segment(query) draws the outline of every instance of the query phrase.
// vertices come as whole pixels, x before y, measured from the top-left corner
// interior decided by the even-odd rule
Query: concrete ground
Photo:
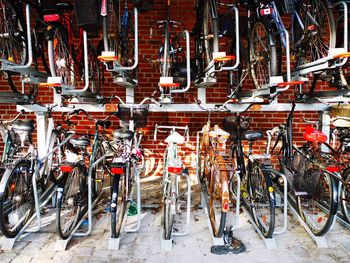
[[[247,251],[240,254],[215,255],[210,253],[212,241],[208,227],[208,218],[203,209],[199,208],[198,186],[193,186],[193,207],[191,213],[191,227],[190,232],[187,236],[174,238],[172,251],[162,251],[160,247],[161,212],[159,205],[160,181],[158,177],[153,180],[148,178],[142,184],[144,206],[142,214],[142,224],[140,230],[136,233],[128,233],[123,235],[119,250],[108,250],[108,244],[110,220],[108,212],[104,211],[107,203],[100,203],[99,208],[95,211],[93,231],[88,237],[73,238],[69,243],[66,251],[56,253],[54,249],[57,238],[55,233],[54,214],[45,216],[47,221],[53,221],[49,226],[45,227],[42,232],[28,235],[18,242],[16,242],[12,251],[0,251],[0,262],[4,263],[43,262],[70,262],[74,263],[87,262],[124,262],[128,263],[155,262],[159,263],[166,262],[189,262],[193,263],[212,262],[350,262],[350,241],[349,230],[336,223],[326,237],[330,248],[318,248],[295,218],[291,214],[287,232],[276,237],[278,248],[273,250],[266,249],[263,242],[255,231],[246,213],[241,213],[239,226],[234,232],[235,237],[239,238],[247,246]],[[128,225],[132,224],[136,217],[128,217]]]

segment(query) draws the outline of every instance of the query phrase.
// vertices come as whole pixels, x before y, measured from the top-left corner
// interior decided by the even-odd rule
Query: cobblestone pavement
[[[53,223],[42,232],[28,235],[16,243],[12,251],[0,251],[0,263],[47,262],[58,262],[62,263],[69,262],[75,263],[90,262],[121,262],[126,263],[161,262],[189,262],[193,263],[200,262],[295,262],[350,262],[350,244],[349,231],[337,223],[327,235],[327,239],[330,247],[326,249],[319,249],[295,219],[291,216],[287,232],[276,237],[278,249],[267,250],[252,226],[246,214],[242,213],[238,229],[234,233],[235,237],[240,238],[247,248],[246,252],[236,255],[232,254],[216,255],[210,253],[211,239],[208,228],[208,220],[203,210],[198,208],[196,201],[191,213],[191,231],[186,237],[178,237],[174,239],[172,251],[161,251],[160,246],[161,213],[156,202],[150,201],[149,196],[158,191],[149,186],[155,182],[144,183],[143,189],[148,189],[148,196],[143,199],[145,206],[140,230],[136,233],[130,233],[124,234],[121,240],[120,249],[112,251],[108,249],[109,228],[110,224],[109,214],[103,211],[105,204],[102,204],[96,214],[92,233],[88,237],[72,239],[65,252],[54,252],[55,243],[57,239]],[[134,220],[135,216],[127,218],[130,223]],[[198,196],[194,195],[194,200],[198,200]]]

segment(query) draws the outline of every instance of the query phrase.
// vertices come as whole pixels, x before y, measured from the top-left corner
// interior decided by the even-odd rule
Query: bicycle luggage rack
[[[10,238],[2,237],[2,240],[0,240],[0,246],[2,250],[12,250],[15,242],[19,240],[21,236],[25,233],[34,233],[39,232],[42,227],[41,215],[40,212],[43,207],[53,198],[56,192],[56,185],[52,184],[39,198],[36,178],[39,172],[41,167],[38,165],[36,169],[32,178],[34,200],[35,204],[35,211],[33,215],[18,233],[14,238]],[[67,137],[67,138],[54,148],[42,158],[37,163],[42,163],[52,155],[56,150],[67,142],[74,134],[74,133]],[[37,224],[35,229],[28,229],[36,217]],[[11,171],[7,169],[8,173],[4,173],[3,177],[10,176]]]
[[[135,168],[136,180],[137,197],[136,201],[137,213],[137,223],[136,227],[127,229],[124,229],[126,226],[128,210],[129,210],[130,202],[128,204],[124,214],[123,221],[121,229],[120,234],[117,238],[112,238],[110,237],[108,241],[108,249],[111,250],[119,250],[120,245],[120,241],[124,233],[132,233],[136,232],[140,229],[141,223],[141,194],[140,179],[140,175],[139,171]],[[133,196],[134,187],[133,186],[132,191],[132,192],[130,196]]]
[[[207,221],[212,241],[212,245],[224,245],[224,241],[222,237],[220,238],[215,237],[214,234],[210,221],[208,209],[209,205],[207,199],[208,201],[208,195],[205,190],[203,192],[203,187],[200,178],[199,171],[198,166],[199,168],[199,151],[200,151],[199,147],[200,135],[204,133],[200,130],[198,133],[197,131],[196,142],[196,148],[197,162],[196,173],[199,186],[200,184],[201,190],[201,205],[203,208],[208,219]],[[239,174],[236,173],[232,174],[232,169],[230,169],[230,177],[235,176],[237,180],[237,186],[236,193],[238,194],[234,194],[233,190],[231,189],[233,188],[232,183],[234,181],[231,181],[230,189],[229,189],[231,193],[232,194],[236,196],[235,220],[235,221],[231,229],[231,231],[235,230],[239,225],[240,211],[240,190],[241,182]],[[224,165],[227,166],[227,164]]]
[[[236,48],[236,52],[235,56],[227,56],[225,52],[219,52],[213,53],[213,60],[208,64],[207,68],[203,72],[205,76],[195,80],[194,83],[199,89],[204,89],[215,84],[216,84],[217,80],[215,76],[216,71],[217,72],[234,70],[238,67],[240,59],[239,42],[240,37],[239,32],[239,13],[238,9],[235,5],[233,8],[235,16],[235,34]],[[233,59],[237,60],[233,66],[222,66],[221,63],[226,61],[233,60]]]
[[[102,189],[102,190],[98,197],[92,202],[92,173],[93,169],[111,153],[110,151],[106,151],[106,153],[97,160],[92,164],[91,164],[89,168],[87,180],[88,180],[88,208],[84,215],[82,217],[67,239],[63,239],[57,238],[54,250],[57,251],[64,251],[66,248],[69,241],[74,237],[84,237],[90,235],[90,234],[92,230],[92,210],[93,208],[99,200],[102,195],[104,191],[104,189]],[[87,214],[88,219],[88,221],[87,219],[88,224],[86,232],[78,232],[79,229],[81,225],[84,221],[86,217]],[[64,190],[59,188],[58,188],[57,192]]]
[[[138,51],[139,53],[138,46],[139,41],[138,38],[138,9],[134,7],[134,64],[131,66],[123,66],[118,62],[118,58],[113,50],[112,52],[109,51],[103,51],[101,55],[97,58],[105,64],[106,70],[113,73],[117,73],[115,74],[113,82],[121,86],[126,87],[127,96],[129,95],[133,96],[133,88],[138,85],[138,80],[127,76],[124,72],[135,70],[138,65]],[[113,68],[109,67],[108,63],[113,63]]]
[[[33,51],[31,34],[30,13],[30,5],[26,3],[26,21],[27,41],[26,45],[28,53],[28,60],[26,65],[20,65],[5,59],[0,59],[0,65],[1,63],[0,71],[4,72],[5,75],[9,73],[13,73],[20,76],[22,84],[22,93],[8,92],[0,92],[0,103],[25,103],[29,102],[31,98],[30,98],[24,93],[25,87],[24,89],[25,84],[31,84],[36,85],[44,81],[48,77],[47,73],[40,72],[35,69],[31,66],[33,62]]]

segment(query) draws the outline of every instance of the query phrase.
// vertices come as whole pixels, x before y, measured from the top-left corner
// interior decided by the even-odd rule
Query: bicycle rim
[[[275,222],[275,211],[274,198],[271,198],[274,194],[272,185],[271,180],[268,179],[258,165],[253,165],[252,171],[249,175],[249,188],[250,198],[253,216],[256,223],[260,229],[265,238],[270,238],[273,234]]]
[[[249,57],[250,71],[254,84],[255,88],[259,89],[268,87],[270,83],[270,76],[277,76],[277,56],[276,47],[273,43],[275,42],[270,33],[272,29],[267,23],[262,20],[257,20],[254,24],[251,32],[249,44]]]
[[[105,174],[106,172],[105,166],[106,168],[106,159],[104,158],[96,167],[93,172],[94,179],[94,194],[96,197],[102,192]],[[95,161],[101,158],[105,153],[104,149],[103,149],[102,145],[99,145],[95,154],[95,156],[94,161]]]
[[[80,204],[82,196],[81,196],[81,181],[83,176],[82,172],[80,168],[76,166],[71,173],[65,174],[65,184],[63,189],[63,193],[58,193],[57,204],[57,212],[56,216],[57,218],[56,222],[57,226],[57,232],[61,239],[67,239],[70,235],[77,224],[80,216],[81,204]]]
[[[210,175],[210,181],[208,186],[209,208],[209,215],[211,224],[213,231],[215,237],[222,237],[225,226],[226,220],[226,212],[222,211],[222,206],[223,190],[224,186],[223,185],[228,183],[229,181],[223,182],[221,173],[225,172],[227,171],[220,171],[220,165],[217,160],[212,160],[211,164]],[[225,186],[228,188],[228,185]]]
[[[326,173],[322,172],[320,176],[318,186],[316,191],[314,195],[297,196],[297,202],[299,213],[302,218],[307,225],[313,233],[317,236],[321,236],[328,232],[332,224],[336,214],[337,210],[337,202],[334,198],[334,192],[337,192],[336,187],[333,178]]]
[[[6,237],[10,238],[14,238],[22,228],[28,221],[32,215],[34,211],[33,195],[32,188],[32,177],[33,175],[29,172],[31,163],[27,160],[20,160],[15,166],[12,171],[6,184],[4,193],[0,199],[0,227],[2,232]]]
[[[89,46],[89,56],[88,60],[89,76],[89,88],[91,92],[95,94],[99,94],[100,90],[100,81],[101,83],[100,77],[100,73],[99,62],[98,62],[96,53],[93,47],[91,46]]]
[[[213,20],[213,13],[217,13],[216,6],[214,9],[216,10],[211,10],[210,3],[210,1],[205,1],[204,7],[203,10],[203,18],[202,34],[205,56],[204,61],[204,66],[203,68],[205,69],[213,59],[213,52],[219,52],[218,27],[218,20]],[[215,1],[212,2],[215,3]]]

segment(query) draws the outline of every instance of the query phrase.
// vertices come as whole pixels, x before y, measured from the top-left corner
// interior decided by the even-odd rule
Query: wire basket
[[[278,10],[281,15],[286,14],[291,14],[295,12],[295,0],[277,0],[279,1],[275,1],[276,5],[276,6]]]
[[[133,106],[132,107],[133,113],[131,117],[131,107],[126,106],[124,105],[118,104],[118,118],[124,122],[128,122],[133,119],[135,128],[142,128],[147,126],[147,122],[148,116],[149,106],[147,105],[142,105],[137,107]]]

